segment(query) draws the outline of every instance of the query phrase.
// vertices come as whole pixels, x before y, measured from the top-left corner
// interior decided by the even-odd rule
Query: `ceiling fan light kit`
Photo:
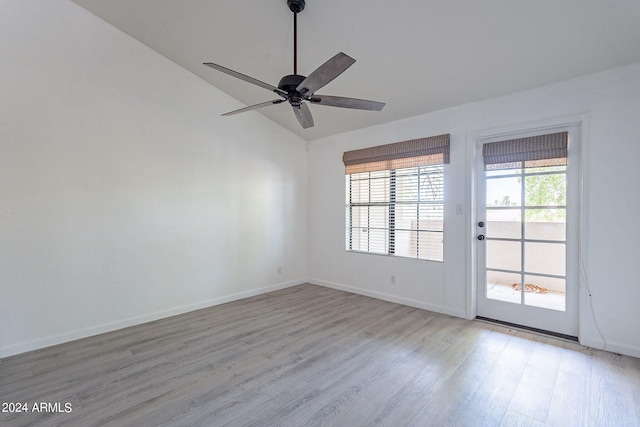
[[[305,7],[305,0],[287,0],[287,4],[294,16],[294,74],[283,76],[277,87],[214,63],[206,62],[205,65],[232,76],[274,92],[282,98],[246,107],[223,114],[224,117],[273,105],[288,101],[292,108],[294,113],[300,124],[305,129],[314,126],[312,114],[305,101],[314,104],[337,107],[363,110],[380,111],[385,105],[384,103],[360,99],[336,96],[316,95],[315,92],[323,87],[341,74],[354,63],[356,60],[341,52],[337,54],[319,67],[308,76],[298,75],[297,70],[297,16]]]

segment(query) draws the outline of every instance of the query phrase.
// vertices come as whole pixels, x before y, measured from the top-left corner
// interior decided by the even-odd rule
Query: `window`
[[[343,158],[346,168],[346,250],[439,261],[443,261],[443,240],[444,164],[448,163],[449,149],[449,134],[347,152]]]

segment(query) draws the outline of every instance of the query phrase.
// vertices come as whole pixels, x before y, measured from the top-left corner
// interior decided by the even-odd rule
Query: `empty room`
[[[193,0],[0,0],[0,426],[45,426],[640,426],[640,230],[640,3],[636,0],[481,1]]]

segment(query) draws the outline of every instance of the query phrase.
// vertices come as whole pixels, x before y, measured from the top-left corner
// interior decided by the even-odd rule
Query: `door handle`
[[[477,236],[477,239],[481,241],[485,239],[485,236],[481,234]]]

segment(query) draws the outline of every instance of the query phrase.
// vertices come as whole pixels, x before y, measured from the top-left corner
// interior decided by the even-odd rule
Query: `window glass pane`
[[[381,170],[379,171],[367,172],[360,174],[358,174],[370,179],[385,178],[390,176],[391,171],[387,170]]]
[[[370,186],[370,182],[367,178],[367,180],[352,180],[351,182],[350,191],[347,193],[350,198],[351,203],[369,203]]]
[[[376,178],[370,180],[368,189],[369,191],[368,201],[373,202],[389,202],[389,185],[390,183],[388,178]]]
[[[346,175],[345,184],[345,205],[349,205],[351,201],[351,177],[350,175]]]
[[[372,228],[387,228],[389,216],[388,215],[388,206],[371,206],[367,208],[369,212],[368,217],[368,226]]]
[[[562,311],[566,311],[566,301],[565,297],[566,285],[565,279],[554,278],[532,275],[525,275],[525,304],[527,305]]]
[[[537,240],[551,240],[564,241],[566,238],[566,209],[525,209],[525,238]]]
[[[418,168],[416,167],[410,167],[408,168],[399,168],[395,170],[396,177],[397,176],[401,176],[405,175],[414,176],[418,173]]]
[[[514,284],[518,284],[521,280],[521,275],[514,273],[508,273],[488,270],[486,274],[486,298],[519,304],[521,303],[521,293]]]
[[[351,225],[354,227],[368,227],[368,207],[354,206],[351,209]]]
[[[395,207],[395,223],[396,229],[416,230],[418,227],[417,219],[418,221],[418,204],[396,204]]]
[[[427,202],[442,202],[444,197],[444,176],[442,166],[432,166],[430,167],[424,167],[420,169],[419,181],[420,187],[420,200]]]
[[[418,258],[422,259],[426,259],[439,261],[443,261],[443,232],[418,231]]]
[[[361,180],[365,179],[369,179],[370,174],[366,172],[364,173],[357,173],[349,175],[345,175],[348,177],[353,181]]]
[[[376,253],[380,253],[384,254],[388,253],[388,230],[384,229],[369,229],[369,246],[367,251]]]
[[[565,276],[565,266],[566,260],[564,243],[547,243],[525,242],[525,272],[548,274],[561,276]]]
[[[396,176],[396,202],[409,201],[418,201],[418,177],[414,167],[414,173],[411,175],[400,175]]]
[[[421,230],[438,231],[443,231],[443,205],[439,204],[421,204],[419,207],[419,217],[420,219],[419,224]]]
[[[505,206],[521,206],[521,177],[506,177],[504,178],[494,178],[486,180],[486,207]]]
[[[486,244],[486,264],[487,268],[517,271],[521,271],[521,243],[519,242],[492,240],[485,240]]]
[[[346,237],[351,238],[351,250],[358,251],[368,251],[369,232],[369,228],[352,228],[350,233],[348,233]]]
[[[486,209],[486,218],[485,233],[488,238],[512,238],[517,239],[521,238],[521,210],[518,208],[514,209]]]
[[[415,230],[403,231],[397,230],[395,234],[395,254],[399,256],[410,257],[417,258],[417,231]]]
[[[525,206],[562,206],[566,205],[566,175],[564,174],[533,175],[525,177]]]

